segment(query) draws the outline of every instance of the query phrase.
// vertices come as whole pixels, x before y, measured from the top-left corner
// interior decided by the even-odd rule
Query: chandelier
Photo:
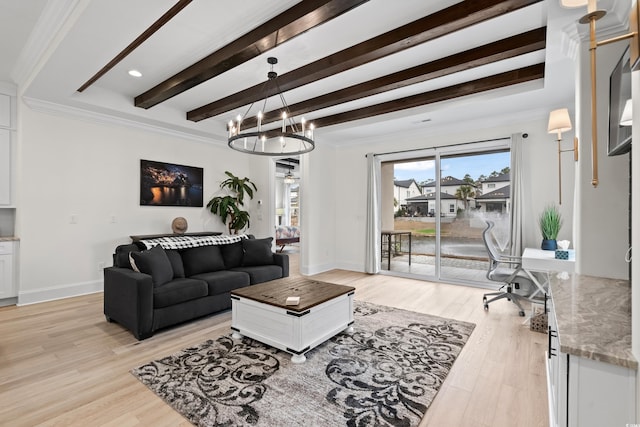
[[[272,68],[279,61],[274,57],[270,57],[266,60],[272,66],[267,75],[268,79],[263,86],[265,95],[262,108],[255,117],[248,116],[255,103],[251,103],[244,116],[238,115],[235,121],[231,120],[227,125],[228,135],[228,144],[230,148],[245,153],[268,156],[295,155],[307,153],[315,148],[313,124],[307,124],[304,118],[301,118],[300,125],[296,124],[291,115],[288,107],[277,81],[277,74]],[[263,121],[267,121],[268,117],[264,112],[267,104],[268,94],[268,85],[274,85],[282,103],[282,110],[280,111],[281,125],[271,129],[263,129]]]

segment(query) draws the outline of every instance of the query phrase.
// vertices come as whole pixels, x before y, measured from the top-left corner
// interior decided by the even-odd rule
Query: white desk
[[[535,248],[525,248],[521,258],[522,268],[528,276],[538,288],[532,296],[534,296],[539,292],[546,293],[548,282],[548,276],[544,284],[541,284],[532,272],[536,271],[547,274],[551,271],[573,273],[575,269],[575,252],[572,250],[569,251],[569,260],[555,259],[555,251],[548,251]]]

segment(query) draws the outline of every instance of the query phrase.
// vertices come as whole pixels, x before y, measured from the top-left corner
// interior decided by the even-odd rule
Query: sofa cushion
[[[157,246],[145,251],[135,252],[130,252],[130,256],[133,261],[132,264],[133,269],[142,273],[151,275],[154,286],[160,286],[172,280],[174,273],[170,262],[163,248],[159,246]]]
[[[184,267],[183,263],[182,258],[178,250],[170,249],[165,251],[170,262],[173,270],[173,278],[184,278],[185,276]]]
[[[219,246],[215,245],[209,245],[205,246],[186,249],[182,253],[182,258],[184,267],[185,277],[191,277],[201,273],[218,271],[225,269],[224,261]]]
[[[208,295],[212,296],[221,294],[232,291],[232,290],[251,285],[250,276],[246,272],[223,270],[224,271],[211,272],[199,274],[192,277],[192,278],[202,280],[206,282],[208,286]]]
[[[223,256],[224,264],[227,269],[238,267],[242,266],[243,258],[243,245],[242,240],[234,243],[222,245],[220,247]]]
[[[274,264],[272,248],[272,237],[261,239],[246,239],[242,240],[243,250],[243,266],[257,266]]]
[[[136,245],[132,244],[118,245],[113,256],[113,263],[114,267],[127,268],[132,269],[130,258],[130,252],[139,252],[140,250]]]
[[[281,266],[275,265],[264,265],[260,266],[252,266],[235,268],[231,271],[238,272],[244,272],[248,274],[250,278],[251,285],[266,282],[271,280],[278,279],[283,277],[283,270]]]
[[[154,308],[159,308],[166,307],[207,296],[209,291],[207,285],[204,281],[188,278],[182,278],[173,280],[160,286],[155,287],[153,296]]]

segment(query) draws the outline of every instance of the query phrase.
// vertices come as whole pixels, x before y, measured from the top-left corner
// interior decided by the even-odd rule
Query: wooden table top
[[[232,291],[231,295],[250,299],[259,302],[271,305],[296,312],[302,312],[327,301],[345,294],[356,291],[354,287],[334,284],[304,278],[286,279],[275,280],[255,285],[237,289]],[[300,301],[298,305],[286,305],[286,298],[296,296],[300,297]]]

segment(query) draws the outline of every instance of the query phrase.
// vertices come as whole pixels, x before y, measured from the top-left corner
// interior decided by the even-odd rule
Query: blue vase
[[[543,239],[542,242],[541,248],[542,250],[546,250],[555,251],[557,248],[557,241],[554,239]]]

